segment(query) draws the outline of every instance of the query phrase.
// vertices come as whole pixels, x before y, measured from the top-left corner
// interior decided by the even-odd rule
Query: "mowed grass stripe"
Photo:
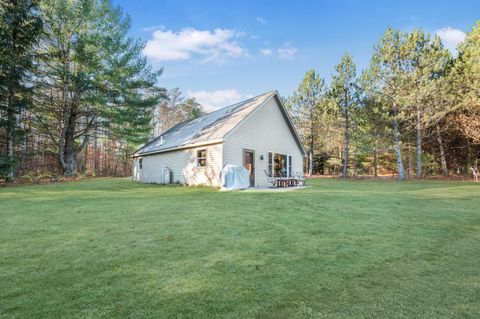
[[[163,186],[138,184],[126,179],[103,178],[58,184],[2,188],[0,194],[0,317],[13,318],[37,317],[44,318],[134,317],[247,318],[449,318],[456,317],[475,318],[480,315],[480,189],[479,184],[431,181],[397,183],[330,179],[312,180],[309,188],[292,192],[221,192],[205,187]]]

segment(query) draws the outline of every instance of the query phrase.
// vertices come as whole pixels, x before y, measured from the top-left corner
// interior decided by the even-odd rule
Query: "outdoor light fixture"
[[[264,155],[262,155],[264,154],[260,155],[260,160],[262,160],[263,162],[264,158]]]

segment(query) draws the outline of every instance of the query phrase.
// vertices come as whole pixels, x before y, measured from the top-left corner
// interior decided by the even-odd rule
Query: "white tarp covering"
[[[170,184],[171,182],[171,171],[168,167],[164,166],[162,168],[162,184]]]
[[[221,182],[221,191],[225,191],[245,189],[250,186],[249,173],[244,167],[236,165],[225,165],[222,170],[220,174]]]

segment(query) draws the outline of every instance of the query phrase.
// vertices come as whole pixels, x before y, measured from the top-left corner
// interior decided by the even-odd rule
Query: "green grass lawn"
[[[0,318],[54,318],[141,317],[239,318],[480,318],[480,184],[447,182],[392,182],[348,181],[329,179],[311,181],[312,187],[292,192],[219,192],[212,189],[136,184],[127,179],[97,179],[49,185],[0,188]]]

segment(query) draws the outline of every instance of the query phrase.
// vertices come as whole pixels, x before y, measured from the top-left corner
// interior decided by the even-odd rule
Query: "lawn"
[[[96,179],[47,185],[0,188],[0,318],[96,318],[100,317],[213,318],[480,318],[480,184],[448,182],[394,182],[348,181],[332,179],[312,180],[310,188],[291,192],[220,192],[210,189],[136,184],[127,179]]]

